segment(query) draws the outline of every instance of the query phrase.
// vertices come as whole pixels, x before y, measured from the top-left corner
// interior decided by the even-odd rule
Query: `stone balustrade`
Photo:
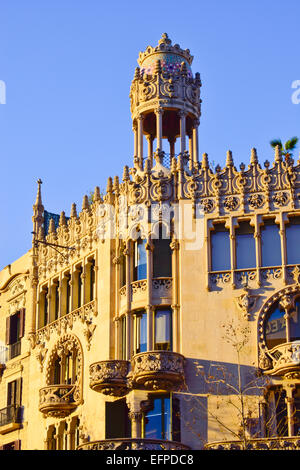
[[[172,390],[184,382],[184,357],[178,353],[167,351],[151,351],[137,354],[132,359],[132,381],[133,387],[140,387],[153,390]]]
[[[300,450],[300,438],[295,436],[296,437],[286,437],[282,437],[264,438],[250,439],[245,441],[222,441],[209,443],[205,445],[205,450]]]
[[[78,406],[79,396],[79,387],[76,385],[60,384],[58,385],[52,385],[45,387],[41,388],[39,392],[39,410],[43,413],[48,416],[61,417],[65,417],[70,413]]]
[[[268,373],[282,375],[291,372],[296,371],[300,369],[300,341],[295,341],[293,342],[285,343],[278,345],[270,350],[269,354],[272,359],[272,369],[267,371]]]
[[[154,450],[165,450],[169,451],[174,450],[189,450],[189,447],[185,445],[178,442],[163,440],[148,439],[134,438],[120,438],[118,439],[114,439],[102,440],[84,443],[77,447],[77,450]]]
[[[108,395],[116,396],[120,396],[127,392],[127,377],[129,366],[129,362],[124,360],[106,360],[92,363],[89,368],[90,374],[90,387],[94,390],[102,393]]]

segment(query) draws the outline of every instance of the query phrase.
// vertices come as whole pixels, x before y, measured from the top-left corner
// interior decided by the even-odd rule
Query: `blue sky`
[[[261,164],[267,159],[273,162],[273,152],[268,142],[273,138],[287,139],[295,135],[300,136],[300,106],[292,103],[292,82],[300,79],[300,31],[299,26],[300,0],[236,0],[154,1],[42,0],[0,0],[0,79],[6,84],[6,104],[0,104],[0,156],[1,160],[0,187],[1,196],[0,269],[13,261],[31,248],[32,206],[35,200],[37,179],[42,178],[43,204],[48,211],[59,213],[64,210],[68,216],[73,201],[81,208],[83,195],[98,186],[105,189],[108,176],[122,175],[123,165],[132,165],[133,141],[129,101],[129,90],[139,52],[149,45],[156,45],[163,32],[167,32],[173,43],[179,43],[182,48],[189,48],[194,57],[193,72],[200,72],[202,81],[202,112],[199,136],[200,153],[207,152],[214,164],[224,165],[227,149],[232,150],[236,165],[249,162],[251,148],[256,146]]]

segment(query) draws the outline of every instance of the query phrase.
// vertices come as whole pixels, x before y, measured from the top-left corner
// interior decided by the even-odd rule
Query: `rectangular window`
[[[113,402],[105,402],[105,439],[124,438],[131,438],[131,425],[128,414],[129,412],[127,404],[125,399],[124,399]]]
[[[300,236],[300,217],[290,217],[289,222],[286,226],[286,236],[287,258],[287,264],[300,264],[300,242],[299,244]]]
[[[6,344],[9,346],[8,351],[8,358],[11,359],[21,354],[21,339],[24,335],[25,323],[25,309],[22,309],[14,314],[6,318]]]
[[[237,228],[235,233],[236,237],[236,269],[248,269],[256,267],[256,255],[254,233],[254,229],[248,221],[240,221],[239,224],[239,228]]]
[[[138,239],[135,243],[134,248],[135,246],[134,268],[134,279],[135,281],[145,279],[147,279],[147,262],[146,247],[145,249],[146,243],[146,239]]]
[[[142,352],[146,352],[147,350],[147,315],[145,312],[137,313],[135,316],[135,354]]]
[[[172,351],[172,312],[168,309],[164,310],[160,309],[155,312],[155,350],[159,350]]]
[[[120,327],[121,329],[120,334],[121,332],[121,358],[122,360],[126,360],[126,343],[127,345],[126,336],[126,318],[124,315],[121,319]]]
[[[173,397],[172,393],[169,395],[158,396],[152,399],[152,406],[150,410],[144,414],[144,418],[142,424],[142,434],[144,438],[164,440],[173,440],[180,441],[180,415],[179,400]]]
[[[162,238],[161,229],[160,232],[160,239],[153,239],[153,244],[154,248],[153,255],[153,278],[164,277],[172,277],[172,251],[170,247],[170,239],[166,238],[166,239]]]
[[[213,231],[211,231],[211,271],[222,271],[231,269],[230,250],[230,243],[229,230],[225,228],[225,224],[216,224]]]
[[[282,262],[281,253],[281,243],[278,224],[275,224],[274,219],[268,219],[264,221],[264,224],[261,229],[261,242],[262,262],[262,266],[266,267],[271,266],[280,266]]]

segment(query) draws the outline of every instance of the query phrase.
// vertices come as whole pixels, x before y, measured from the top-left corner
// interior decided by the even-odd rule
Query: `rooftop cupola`
[[[170,160],[176,156],[175,144],[179,146],[177,152],[182,154],[188,151],[190,169],[198,165],[199,160],[198,151],[198,129],[201,112],[201,105],[200,92],[201,82],[199,72],[193,76],[191,68],[193,57],[188,49],[184,50],[177,44],[173,45],[167,34],[164,32],[156,47],[147,46],[145,52],[140,52],[138,61],[139,67],[136,68],[130,91],[131,111],[134,135],[134,157],[135,167],[142,170],[144,165],[144,159],[149,158],[152,166],[154,151],[159,152],[163,151]],[[147,142],[147,152],[144,143],[145,138]],[[187,137],[190,142],[187,147]]]

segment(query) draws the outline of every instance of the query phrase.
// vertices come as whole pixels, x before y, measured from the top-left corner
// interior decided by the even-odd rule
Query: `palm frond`
[[[270,145],[274,148],[277,146],[281,147],[279,148],[282,149],[282,143],[280,139],[275,139],[270,141]]]
[[[299,137],[294,137],[290,139],[285,143],[285,149],[288,150],[294,150],[297,144],[299,139],[297,138]]]

